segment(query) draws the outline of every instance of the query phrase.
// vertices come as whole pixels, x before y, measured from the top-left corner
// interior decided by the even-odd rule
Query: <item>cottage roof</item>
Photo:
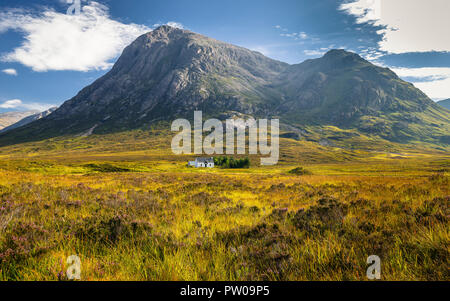
[[[214,163],[214,158],[210,157],[211,158],[196,158],[196,161],[199,162],[210,163]]]

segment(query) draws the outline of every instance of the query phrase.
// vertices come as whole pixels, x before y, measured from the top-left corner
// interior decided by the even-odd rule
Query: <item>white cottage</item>
[[[212,157],[210,158],[196,158],[195,161],[189,161],[188,166],[191,166],[197,168],[214,168],[214,158]]]

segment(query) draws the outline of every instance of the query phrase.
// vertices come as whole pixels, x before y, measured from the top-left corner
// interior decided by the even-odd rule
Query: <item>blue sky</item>
[[[59,105],[74,96],[81,89],[108,71],[123,49],[138,36],[162,24],[182,27],[224,41],[259,51],[270,57],[293,64],[319,57],[331,48],[343,48],[357,53],[377,64],[390,67],[404,79],[412,82],[435,100],[450,98],[450,0],[323,0],[319,1],[307,0],[229,0],[225,1],[211,0],[167,0],[163,1],[113,0],[81,1],[81,15],[66,13],[70,5],[67,0],[1,0],[0,5],[0,112],[18,110],[36,109],[41,110],[54,105]]]

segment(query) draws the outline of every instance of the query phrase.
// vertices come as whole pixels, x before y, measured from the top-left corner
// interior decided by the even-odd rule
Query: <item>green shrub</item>
[[[312,175],[312,172],[303,168],[304,167],[296,167],[298,168],[293,169],[288,172],[289,174],[300,175]]]
[[[241,159],[235,159],[231,157],[216,157],[218,158],[214,158],[215,167],[216,166],[218,166],[222,168],[236,169],[243,168],[249,168],[250,166],[250,161],[248,157]]]

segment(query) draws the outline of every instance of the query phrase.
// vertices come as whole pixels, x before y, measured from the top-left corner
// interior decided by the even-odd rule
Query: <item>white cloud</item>
[[[0,108],[5,109],[9,109],[16,108],[21,105],[22,105],[22,101],[18,99],[11,99],[13,100],[8,100],[0,104]]]
[[[437,67],[417,68],[392,67],[392,70],[397,73],[397,75],[404,77],[423,78],[427,78],[427,81],[436,80],[441,80],[450,77],[450,68],[444,67]]]
[[[295,32],[293,33],[281,33],[280,36],[292,38],[295,40],[303,39],[302,40],[309,38],[308,37],[308,35],[304,32],[298,32],[300,33]]]
[[[450,20],[448,16],[450,12],[450,1],[448,0],[378,0],[355,0],[340,5],[340,9],[351,15],[356,16],[356,20],[358,24],[368,23],[381,28],[376,32],[384,37],[379,43],[379,50],[397,54],[411,52],[450,51],[450,40],[449,36]]]
[[[171,22],[163,23],[157,23],[153,25],[153,28],[155,28],[159,27],[163,25],[167,25],[174,28],[183,29],[187,29],[184,25],[178,22],[170,21]]]
[[[335,45],[333,44],[326,47],[322,47],[318,49],[306,50],[303,51],[304,54],[308,56],[322,56],[332,49],[335,49]],[[336,48],[338,49],[346,49],[345,45],[340,47]]]
[[[385,53],[378,50],[376,49],[378,48],[370,47],[368,48],[364,46],[359,46],[358,49],[359,49],[358,53],[364,58],[369,61],[378,65],[384,65],[383,62],[377,60],[381,57],[385,55]]]
[[[295,40],[304,40],[308,38],[310,36],[304,32],[294,32],[290,33],[281,33],[280,36],[285,37],[291,38]],[[284,32],[288,32],[290,31],[286,28],[281,27],[280,25],[277,25],[273,27]]]
[[[446,0],[369,0],[353,0],[341,5],[340,9],[351,15],[355,16],[357,24],[371,24],[378,28],[376,33],[382,36],[377,49],[368,49],[363,55],[367,60],[376,60],[387,53],[399,54],[413,52],[450,51],[450,40],[449,36],[450,20],[447,16],[450,12],[450,1]],[[450,68],[400,68],[392,67],[393,71],[397,73],[400,77],[405,78],[433,99],[446,98],[450,97]]]
[[[431,98],[434,99],[445,99],[450,97],[450,68],[391,68],[397,75],[410,81],[418,88],[421,90]]]
[[[64,13],[60,13],[48,8],[40,14],[29,11],[14,9],[0,12],[0,33],[9,30],[15,30],[23,33],[25,40],[22,45],[11,52],[3,55],[2,60],[9,62],[18,62],[31,68],[35,71],[42,72],[50,70],[74,70],[78,71],[103,70],[111,66],[111,60],[117,57],[125,47],[140,35],[152,30],[146,26],[134,24],[124,24],[111,19],[107,7],[93,1],[84,6],[80,15],[68,15]]]
[[[4,69],[0,72],[2,72],[9,75],[17,76],[18,74],[16,70],[14,69]]]
[[[251,46],[247,48],[253,51],[259,52],[265,56],[270,56],[272,54],[268,47],[264,46]]]
[[[180,29],[184,29],[185,27],[184,28],[183,24],[176,22],[168,22],[166,25],[176,28]]]
[[[450,92],[450,77],[447,78],[442,80],[435,81],[425,82],[414,83],[414,85],[430,97],[430,98],[435,99],[445,99],[449,98]]]
[[[11,99],[3,102],[4,103],[0,103],[0,108],[3,109],[20,109],[31,110],[44,111],[50,108],[55,106],[50,104],[34,103],[24,103],[19,99]]]

